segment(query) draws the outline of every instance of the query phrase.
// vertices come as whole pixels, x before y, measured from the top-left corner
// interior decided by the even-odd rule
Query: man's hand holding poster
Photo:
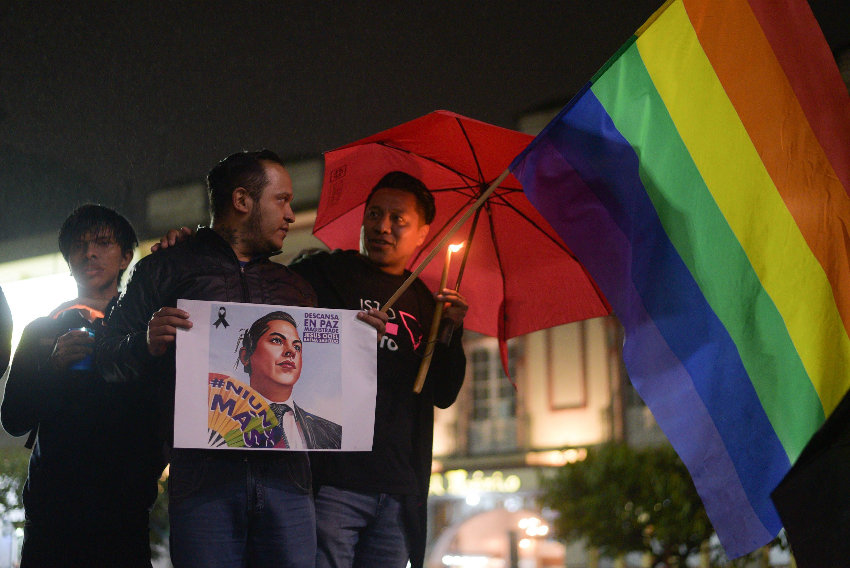
[[[189,300],[180,299],[177,307],[188,312],[194,325],[189,331],[179,330],[177,340],[174,445],[185,448],[329,450],[369,451],[372,443],[376,389],[376,331],[356,318],[356,311]]]

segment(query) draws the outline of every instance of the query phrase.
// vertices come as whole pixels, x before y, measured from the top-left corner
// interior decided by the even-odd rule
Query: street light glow
[[[542,537],[548,534],[549,530],[549,526],[540,519],[536,517],[526,517],[518,520],[518,527],[523,530],[528,537]]]
[[[489,565],[490,560],[487,556],[479,555],[444,555],[441,560],[444,566],[449,567],[474,568],[485,568]]]

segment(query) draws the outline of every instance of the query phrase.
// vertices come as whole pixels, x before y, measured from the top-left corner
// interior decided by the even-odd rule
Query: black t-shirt
[[[420,365],[435,304],[432,294],[422,282],[417,280],[388,311],[387,331],[378,348],[378,377],[373,448],[372,452],[337,452],[310,455],[315,483],[368,492],[412,494],[417,492],[416,466],[415,461],[418,450],[416,440],[420,426],[418,404],[413,391],[413,385]],[[335,251],[331,253],[316,253],[297,260],[290,267],[308,281],[316,291],[320,308],[377,309],[396,292],[410,274],[393,275],[383,272],[356,251]],[[429,422],[425,427],[433,428]]]

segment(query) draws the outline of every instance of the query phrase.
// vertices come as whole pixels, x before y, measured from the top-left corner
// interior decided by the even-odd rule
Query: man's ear
[[[133,256],[133,252],[134,251],[130,250],[122,255],[122,260],[120,264],[120,270],[125,270],[129,265],[132,260]]]
[[[247,189],[240,187],[236,187],[232,193],[232,206],[237,212],[244,213],[250,213],[253,206],[253,201]]]
[[[419,227],[418,232],[418,239],[417,246],[421,246],[424,242],[429,232],[430,226],[426,224]]]

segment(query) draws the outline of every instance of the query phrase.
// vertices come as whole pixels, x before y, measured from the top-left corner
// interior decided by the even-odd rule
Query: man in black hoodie
[[[26,518],[21,564],[24,568],[78,566],[150,567],[148,513],[157,495],[157,482],[164,466],[162,447],[151,434],[156,420],[156,405],[151,394],[138,385],[107,383],[93,368],[91,358],[96,335],[101,336],[104,313],[117,295],[120,276],[131,261],[137,240],[129,221],[114,211],[100,205],[81,205],[64,223],[59,234],[59,247],[78,286],[78,297],[57,307],[48,316],[37,319],[26,327],[13,360],[0,413],[3,427],[14,436],[30,435],[30,442],[35,441],[23,497]]]

